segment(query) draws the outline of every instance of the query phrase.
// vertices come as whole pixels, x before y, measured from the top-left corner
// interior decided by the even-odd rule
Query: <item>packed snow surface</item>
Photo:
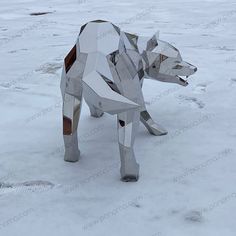
[[[119,235],[154,236],[236,236],[236,160],[235,156],[236,132],[236,0],[146,0],[118,0],[56,0],[1,0],[0,5],[0,197],[0,235],[5,236],[63,236],[70,235],[90,236]],[[135,153],[140,166],[140,180],[135,183],[125,183],[120,181],[119,165],[119,154],[116,129],[116,117],[106,114],[99,119],[90,117],[88,107],[84,103],[79,126],[79,145],[81,152],[81,160],[76,163],[63,162],[64,149],[63,145],[60,84],[60,75],[64,57],[73,46],[81,26],[88,21],[96,19],[110,20],[128,32],[151,37],[156,31],[160,30],[160,38],[171,43],[180,50],[183,59],[198,67],[198,72],[189,78],[189,86],[183,87],[178,85],[145,80],[143,91],[148,110],[156,121],[168,130],[168,136],[151,136],[141,124],[135,143]]]

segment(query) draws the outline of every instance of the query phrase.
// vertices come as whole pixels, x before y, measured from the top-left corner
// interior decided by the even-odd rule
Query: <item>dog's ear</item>
[[[160,31],[159,30],[157,31],[156,32],[153,36],[154,37],[155,36],[157,40],[159,39]]]
[[[143,36],[138,36],[137,44],[139,52],[142,53],[144,51],[146,51],[147,43],[149,39],[149,37]]]
[[[120,33],[120,38],[119,51],[120,53],[125,50],[130,49],[137,49],[137,42],[138,36],[134,35],[136,34],[132,34],[122,31]]]
[[[150,37],[143,36],[139,36],[137,41],[137,45],[140,52],[141,54],[144,51],[152,51],[158,44],[157,42],[159,38],[159,32],[158,30],[155,34]]]
[[[148,51],[152,51],[157,45],[158,47],[159,32],[158,30],[147,42],[146,49]]]

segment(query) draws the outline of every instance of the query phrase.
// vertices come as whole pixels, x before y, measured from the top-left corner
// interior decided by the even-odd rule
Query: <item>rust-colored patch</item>
[[[66,73],[67,73],[75,61],[76,59],[76,45],[74,45],[74,46],[68,54],[65,59],[65,61],[64,59]]]
[[[71,135],[72,133],[72,120],[69,118],[65,116],[63,116],[63,134],[66,135]]]

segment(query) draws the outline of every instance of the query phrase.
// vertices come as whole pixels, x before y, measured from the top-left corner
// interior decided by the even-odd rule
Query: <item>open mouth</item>
[[[188,84],[187,80],[186,80],[179,76],[177,76],[179,80],[181,83],[181,85],[185,86],[189,85]],[[188,78],[188,76],[185,77]]]

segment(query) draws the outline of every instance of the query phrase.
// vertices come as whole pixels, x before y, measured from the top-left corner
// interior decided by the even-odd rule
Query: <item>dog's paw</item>
[[[79,159],[80,155],[80,151],[77,147],[77,149],[70,149],[72,148],[69,149],[65,151],[64,160],[68,162],[77,162]]]
[[[148,131],[149,129],[149,132],[153,135],[158,136],[165,135],[169,132],[168,131],[164,129],[164,128],[159,125],[155,123],[151,125],[150,124]]]
[[[137,182],[139,178],[139,176],[137,175],[126,175],[122,177],[121,180],[121,181],[126,182]]]

